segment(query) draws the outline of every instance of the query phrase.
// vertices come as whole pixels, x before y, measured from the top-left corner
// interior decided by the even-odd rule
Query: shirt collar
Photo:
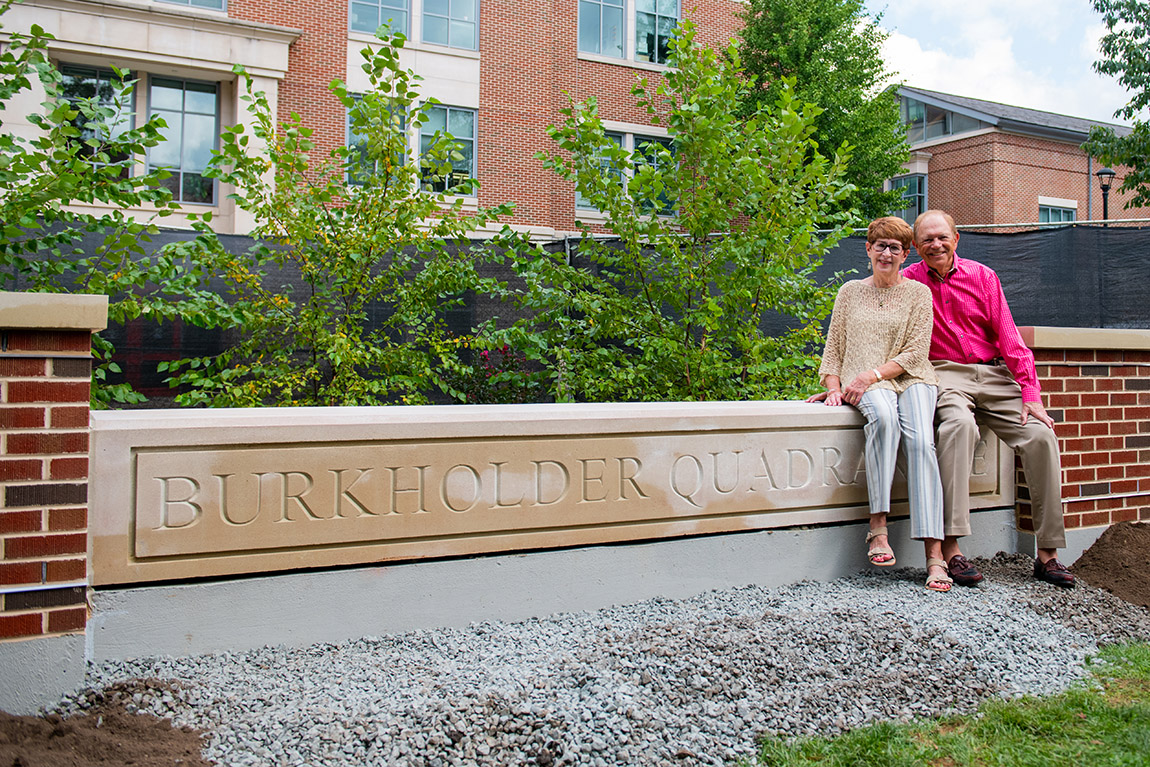
[[[963,259],[959,258],[957,251],[954,255],[951,269],[949,271],[945,277],[941,277],[932,269],[923,262],[925,268],[930,278],[937,282],[944,282],[959,271]]]

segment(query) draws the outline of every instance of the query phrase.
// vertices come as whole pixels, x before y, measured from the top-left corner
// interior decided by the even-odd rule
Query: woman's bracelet
[[[883,380],[883,376],[879,370],[880,369],[876,368],[872,370],[872,371],[876,377],[876,381],[881,381]]]

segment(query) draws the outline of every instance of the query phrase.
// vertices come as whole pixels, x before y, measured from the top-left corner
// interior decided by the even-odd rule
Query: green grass
[[[974,715],[917,721],[905,724],[879,723],[831,738],[809,737],[788,743],[783,739],[765,739],[757,764],[773,767],[798,767],[808,765],[823,767],[1059,767],[1150,767],[1150,644],[1138,643],[1104,648],[1092,662],[1092,679],[1056,696],[985,702]]]

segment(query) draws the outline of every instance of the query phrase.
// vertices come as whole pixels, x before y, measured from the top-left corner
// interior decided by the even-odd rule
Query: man
[[[969,475],[980,424],[986,425],[1020,455],[1030,492],[1038,551],[1033,576],[1066,589],[1075,586],[1074,576],[1056,559],[1057,549],[1065,546],[1059,451],[1053,421],[1042,405],[1033,354],[1023,342],[1009,310],[998,276],[989,267],[959,257],[955,252],[960,236],[950,215],[938,210],[928,210],[915,219],[914,244],[922,260],[904,269],[904,276],[928,285],[933,295],[934,324],[929,356],[940,380],[938,405],[936,411],[938,461],[944,492],[944,529],[943,556],[957,585],[975,586],[984,577],[961,552],[958,538],[970,534]]]

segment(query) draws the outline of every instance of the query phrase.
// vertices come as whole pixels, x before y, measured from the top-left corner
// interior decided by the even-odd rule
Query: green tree
[[[206,174],[234,187],[233,199],[258,222],[252,234],[257,243],[243,254],[230,253],[213,234],[207,217],[194,223],[201,233],[197,240],[172,247],[175,253],[204,265],[223,280],[232,310],[226,329],[237,341],[218,356],[185,360],[162,366],[185,391],[176,397],[179,404],[220,406],[381,404],[390,402],[423,403],[436,388],[461,398],[448,379],[464,366],[459,354],[466,341],[447,333],[443,312],[486,283],[478,277],[469,237],[512,210],[508,204],[466,212],[464,199],[478,189],[457,143],[445,129],[427,136],[438,102],[419,99],[416,75],[398,64],[404,37],[397,35],[361,52],[371,86],[365,94],[354,94],[336,80],[330,90],[347,111],[353,144],[316,159],[312,131],[295,115],[279,126],[263,92],[253,92],[250,77],[244,76],[252,128],[237,125],[223,130],[220,149]],[[419,161],[409,159],[408,135],[424,134]],[[277,283],[298,274],[297,287]]]
[[[0,55],[0,110],[38,84],[46,95],[41,111],[26,116],[36,135],[24,137],[7,129],[0,118],[0,287],[37,292],[78,292],[110,295],[109,320],[121,323],[143,316],[159,319],[177,317],[187,306],[181,297],[197,293],[201,275],[167,254],[146,255],[143,246],[157,230],[156,221],[174,210],[170,193],[161,184],[168,171],[142,168],[144,154],[163,140],[163,120],[156,118],[134,127],[120,105],[129,105],[134,84],[117,71],[102,93],[82,98],[66,89],[66,80],[50,59],[46,47],[52,36],[36,25],[27,35],[14,33]],[[110,344],[96,335],[93,348],[98,362],[93,374],[93,405],[144,400],[126,384],[107,384],[107,374],[117,372]],[[206,312],[211,301],[201,294],[198,304]],[[0,16],[12,3],[0,3]]]
[[[742,109],[747,113],[777,101],[788,79],[792,79],[795,98],[823,108],[815,120],[814,140],[825,155],[834,152],[845,142],[851,146],[852,158],[845,177],[857,189],[841,203],[846,207],[855,207],[864,219],[881,216],[903,207],[899,190],[883,192],[884,181],[901,173],[909,151],[894,89],[885,87],[890,79],[879,49],[888,34],[867,17],[863,0],[748,0],[743,11],[740,50],[746,70],[758,85],[745,91]]]
[[[632,91],[653,122],[665,125],[671,140],[626,150],[606,135],[594,99],[568,105],[564,123],[549,130],[557,149],[543,156],[546,165],[574,183],[578,193],[605,214],[614,242],[584,234],[573,260],[565,253],[514,253],[515,265],[526,286],[519,301],[535,314],[501,336],[541,365],[557,400],[603,401],[736,399],[790,397],[806,392],[822,341],[819,321],[829,313],[834,289],[816,284],[813,273],[826,251],[843,233],[844,215],[832,212],[852,190],[842,181],[847,155],[828,160],[812,145],[816,107],[799,103],[788,84],[780,88],[778,102],[739,119],[729,108],[746,94],[735,46],[728,51],[729,67],[712,51],[696,45],[694,26],[685,21],[671,44],[670,67],[655,89],[642,80]],[[760,329],[765,315],[777,312],[792,318],[792,329],[775,338]],[[819,234],[819,224],[836,221],[830,234]]]
[[[1138,207],[1150,205],[1150,123],[1137,117],[1150,107],[1150,4],[1142,0],[1093,0],[1094,9],[1102,15],[1107,31],[1100,43],[1102,58],[1094,64],[1094,69],[1101,74],[1113,76],[1130,92],[1130,102],[1115,112],[1115,117],[1133,121],[1133,130],[1128,135],[1118,136],[1112,128],[1094,127],[1082,148],[1089,154],[1112,166],[1125,166],[1128,170],[1119,189],[1134,194],[1125,207]]]

